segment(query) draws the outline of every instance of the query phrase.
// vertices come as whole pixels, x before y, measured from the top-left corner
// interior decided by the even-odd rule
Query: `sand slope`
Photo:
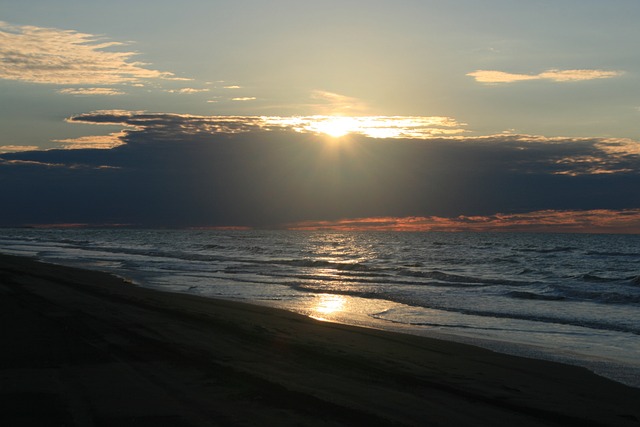
[[[152,291],[134,286],[107,274],[44,264],[29,259],[2,255],[0,261],[0,426],[249,426],[432,425],[461,426],[640,425],[640,390],[606,380],[581,368],[508,356],[461,344],[316,321],[288,312],[253,305]]]

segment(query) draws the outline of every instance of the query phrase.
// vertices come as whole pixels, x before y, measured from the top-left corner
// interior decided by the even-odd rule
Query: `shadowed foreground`
[[[580,368],[498,354],[471,346],[425,338],[315,321],[302,316],[270,308],[143,289],[106,274],[39,263],[30,259],[1,255],[0,266],[0,426],[244,426],[437,425],[489,426],[504,425],[531,426],[575,425],[640,426],[640,390],[609,381]]]

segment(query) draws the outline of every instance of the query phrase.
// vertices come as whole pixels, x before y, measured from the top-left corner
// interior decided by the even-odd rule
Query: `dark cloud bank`
[[[640,156],[622,143],[592,139],[547,139],[509,135],[469,139],[387,140],[354,135],[338,139],[280,128],[267,130],[254,123],[231,120],[229,127],[215,126],[203,119],[176,115],[108,115],[81,116],[73,120],[97,123],[118,123],[137,126],[126,131],[125,144],[108,150],[85,149],[26,152],[0,155],[0,226],[64,223],[115,224],[155,227],[213,226],[240,225],[266,227],[307,220],[328,220],[382,216],[428,216],[488,215],[498,212],[527,212],[541,210],[627,209],[640,207]]]

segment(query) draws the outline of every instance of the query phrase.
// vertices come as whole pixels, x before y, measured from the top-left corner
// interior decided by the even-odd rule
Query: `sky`
[[[0,0],[0,226],[260,227],[302,229],[432,230],[614,232],[640,233],[640,109],[639,2],[635,0],[474,1],[470,0],[323,1],[193,0],[174,1]]]

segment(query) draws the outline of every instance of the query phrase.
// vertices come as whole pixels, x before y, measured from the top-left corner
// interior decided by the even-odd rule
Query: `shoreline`
[[[543,345],[538,342],[514,341],[502,338],[482,336],[482,337],[461,331],[454,332],[428,329],[408,323],[402,323],[379,319],[374,317],[373,321],[369,320],[375,312],[342,315],[338,316],[315,317],[312,310],[302,310],[285,302],[265,301],[249,301],[250,304],[261,305],[283,309],[304,315],[316,319],[342,324],[382,330],[403,334],[407,334],[470,345],[499,353],[531,359],[543,360],[585,368],[597,375],[640,390],[640,367],[637,363],[631,364],[618,360],[599,355],[561,351],[557,348]],[[245,300],[228,298],[232,301],[243,301]],[[390,306],[403,304],[390,302]],[[362,320],[365,315],[367,320]]]
[[[163,292],[136,286],[110,274],[44,263],[30,258],[0,254],[0,297],[3,318],[2,341],[0,394],[6,402],[17,402],[0,410],[2,424],[36,425],[57,420],[58,425],[176,425],[363,425],[522,425],[640,425],[640,390],[598,376],[584,368],[503,354],[465,344],[406,334],[318,321],[284,310],[247,303]]]

